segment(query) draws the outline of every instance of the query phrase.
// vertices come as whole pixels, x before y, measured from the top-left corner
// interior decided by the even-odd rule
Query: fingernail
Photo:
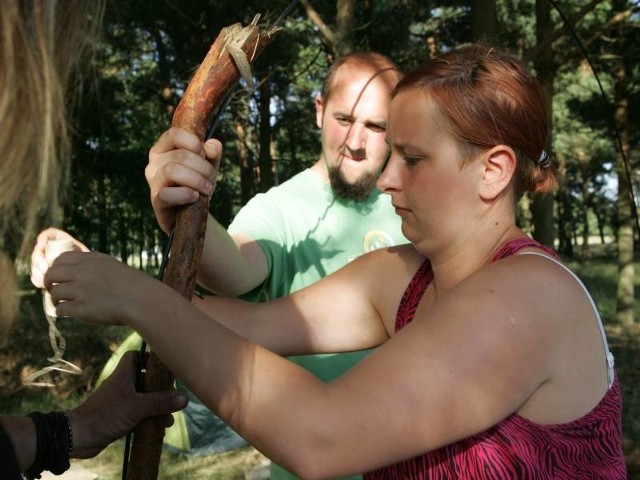
[[[172,404],[177,408],[184,408],[188,403],[188,398],[184,393],[178,392],[176,392],[172,394]]]

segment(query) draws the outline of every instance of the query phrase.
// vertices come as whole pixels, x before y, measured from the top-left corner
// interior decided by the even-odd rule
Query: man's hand
[[[154,146],[149,150],[149,162],[145,170],[145,176],[150,187],[151,203],[158,222],[163,231],[169,233],[175,221],[177,211],[176,207],[192,203],[198,199],[200,194],[211,195],[214,190],[222,152],[222,147],[219,141],[212,139],[203,144],[196,135],[180,128],[170,128],[161,135]]]

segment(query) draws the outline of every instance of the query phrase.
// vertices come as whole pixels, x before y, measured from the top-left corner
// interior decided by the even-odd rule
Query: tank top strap
[[[433,272],[431,268],[431,262],[426,258],[422,264],[416,272],[405,290],[396,313],[395,329],[396,333],[413,320],[416,310],[423,295],[426,289],[433,279]]]
[[[609,346],[601,317],[593,299],[586,287],[579,277],[570,269],[556,258],[551,258],[541,253],[535,252],[523,252],[519,255],[534,255],[539,256],[555,263],[558,265],[571,275],[581,288],[588,299],[596,317],[606,355],[608,386],[610,389],[613,384],[615,375],[614,374],[614,359],[613,355],[609,349]]]
[[[560,261],[560,257],[555,250],[542,244],[539,242],[528,237],[521,237],[508,242],[501,247],[491,260],[493,262],[503,259],[515,254],[521,250],[528,247],[534,247],[548,254],[548,256],[538,252],[521,252],[522,255],[526,254],[537,255],[552,261],[557,264],[569,273],[576,281],[583,290],[591,305],[597,320],[598,325],[601,335],[606,356],[608,384],[610,389],[615,378],[614,358],[609,348],[601,317],[593,299],[584,284],[577,275]]]
[[[551,248],[546,246],[535,240],[528,237],[521,237],[510,241],[504,244],[491,259],[490,263],[506,258],[516,253],[524,248],[531,247],[537,248],[543,251],[557,259],[559,259],[559,255]]]
[[[526,247],[534,247],[548,254],[549,256],[536,252],[523,252],[519,254],[529,254],[541,256],[561,266],[576,280],[585,293],[592,307],[597,320],[606,354],[608,383],[610,389],[614,380],[614,358],[609,349],[608,343],[601,318],[597,308],[591,296],[583,283],[570,269],[560,262],[560,257],[553,249],[544,245],[539,242],[528,237],[520,237],[504,244],[492,258],[489,263],[495,262],[513,255]],[[433,273],[429,260],[425,259],[406,288],[396,314],[395,331],[399,331],[413,320],[418,305],[426,289],[433,279]]]
[[[406,288],[396,313],[395,331],[397,332],[413,320],[414,315],[418,305],[426,289],[433,279],[433,273],[430,261],[425,259]],[[528,247],[533,247],[538,248],[557,258],[559,258],[555,251],[528,237],[521,237],[513,240],[503,245],[488,263],[492,263],[510,256],[522,249]]]

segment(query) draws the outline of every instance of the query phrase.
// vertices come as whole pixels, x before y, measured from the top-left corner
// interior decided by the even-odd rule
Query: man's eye
[[[346,126],[351,125],[353,122],[351,118],[345,117],[336,117],[336,121],[341,125]]]
[[[379,133],[386,132],[386,128],[382,126],[374,124],[368,124],[367,127],[370,130],[374,132]]]
[[[409,166],[413,166],[417,164],[420,160],[421,159],[417,157],[405,156],[404,158],[405,164],[406,162]]]

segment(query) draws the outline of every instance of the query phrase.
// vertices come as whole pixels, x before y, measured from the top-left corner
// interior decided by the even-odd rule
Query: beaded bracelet
[[[27,415],[34,421],[36,432],[36,450],[34,462],[32,466],[26,473],[27,478],[31,480],[40,478],[41,473],[46,470],[58,475],[69,469],[70,465],[69,461],[70,455],[73,449],[73,440],[71,424],[68,415],[64,412],[51,412],[46,414],[39,412],[34,412]]]

